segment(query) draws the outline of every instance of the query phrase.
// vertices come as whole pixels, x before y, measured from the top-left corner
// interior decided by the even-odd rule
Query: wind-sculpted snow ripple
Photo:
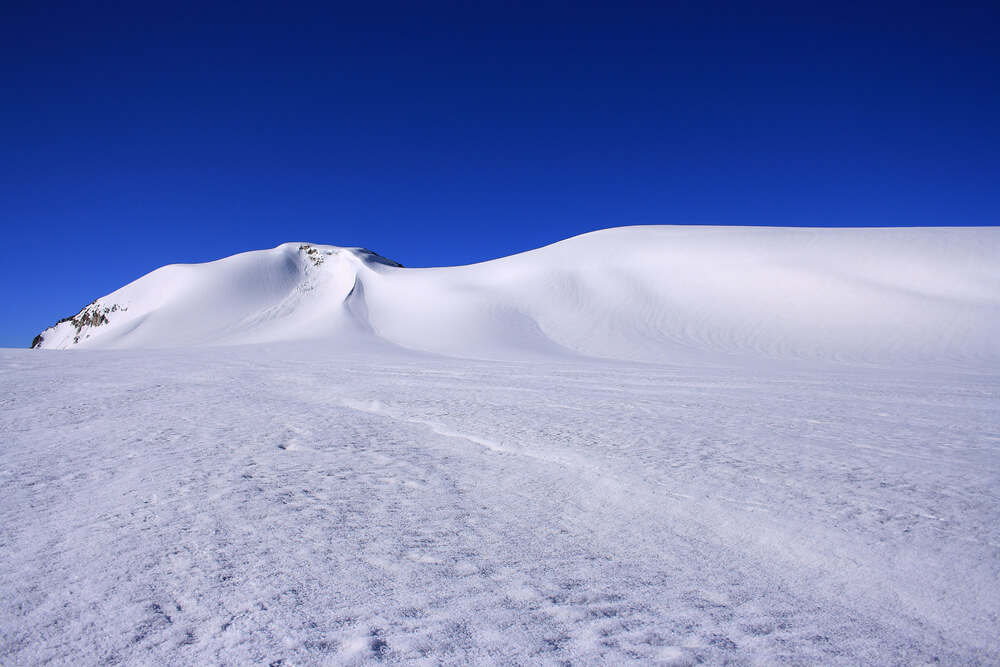
[[[997,383],[996,375],[829,369],[704,369],[600,363],[490,363],[401,354],[333,354],[324,346],[264,345],[205,350],[105,352],[53,355],[6,350],[0,360],[0,663],[287,664],[751,664],[832,665],[989,664],[1000,649],[1000,560]]]

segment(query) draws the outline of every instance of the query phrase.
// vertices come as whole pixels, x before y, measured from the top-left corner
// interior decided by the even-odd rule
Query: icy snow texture
[[[868,369],[715,369],[622,364],[481,362],[386,354],[337,356],[326,345],[273,345],[162,351],[0,352],[0,664],[26,664],[341,664],[376,661],[428,664],[621,663],[850,665],[995,664],[1000,648],[1000,386],[995,375]]]
[[[583,355],[632,361],[728,363],[753,359],[808,359],[911,365],[916,363],[977,368],[1000,364],[1000,228],[932,229],[793,229],[660,226],[619,228],[588,234],[527,253],[471,266],[404,270],[367,251],[292,243],[200,265],[172,265],[160,269],[95,302],[93,308],[122,310],[108,314],[108,323],[76,329],[67,321],[43,333],[42,347],[142,348],[320,339],[339,346],[381,342],[458,357],[517,360]]]
[[[0,664],[137,664],[513,664],[996,665],[1000,651],[1000,230],[804,230],[654,227],[608,230],[485,264],[442,269],[403,269],[364,250],[290,244],[201,265],[163,267],[91,305],[76,318],[44,332],[43,347],[82,347],[76,352],[0,351]]]

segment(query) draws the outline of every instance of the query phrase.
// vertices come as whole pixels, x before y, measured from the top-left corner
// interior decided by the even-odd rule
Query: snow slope
[[[365,250],[290,243],[205,264],[166,266],[89,305],[77,316],[41,333],[40,348],[157,348],[322,339],[338,347],[386,344],[458,357],[510,360],[588,356],[622,360],[680,363],[728,363],[735,359],[801,359],[889,364],[942,364],[975,368],[1000,366],[1000,228],[884,229],[812,229],[649,226],[610,229],[581,236],[522,254],[470,266],[408,270]]]
[[[97,301],[42,335],[42,348],[83,348],[72,355],[0,350],[0,664],[341,664],[996,665],[1000,642],[1000,229],[821,230],[643,227],[605,230],[508,258],[465,267],[408,270],[367,251],[296,243],[200,265],[164,267]]]

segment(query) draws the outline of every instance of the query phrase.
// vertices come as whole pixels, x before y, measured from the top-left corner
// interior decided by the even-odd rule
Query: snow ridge
[[[1000,228],[832,229],[647,226],[601,230],[518,255],[469,266],[410,270],[364,249],[293,242],[204,264],[165,266],[96,301],[76,315],[40,333],[34,348],[154,348],[298,341],[316,341],[339,346],[392,345],[456,357],[515,360],[585,356],[658,363],[731,363],[735,361],[802,360],[903,365],[1000,367]]]

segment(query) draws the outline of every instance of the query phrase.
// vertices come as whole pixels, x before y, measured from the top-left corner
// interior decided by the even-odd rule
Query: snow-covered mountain
[[[42,332],[34,343],[39,348],[157,348],[313,340],[336,345],[388,344],[452,356],[491,359],[526,359],[580,355],[639,361],[680,362],[775,358],[892,363],[954,363],[969,367],[1000,364],[1000,228],[823,229],[650,226],[611,229],[587,234],[526,253],[470,266],[408,269],[364,249],[293,243],[203,264],[165,266],[88,305],[80,313]]]
[[[146,348],[116,352],[0,350],[0,417],[0,664],[628,664],[985,665],[1000,656],[1000,346],[1000,228],[852,230],[640,227],[599,231],[516,256],[461,268],[407,269],[365,250],[295,243],[198,265],[165,266],[101,299],[40,335],[42,348]]]

